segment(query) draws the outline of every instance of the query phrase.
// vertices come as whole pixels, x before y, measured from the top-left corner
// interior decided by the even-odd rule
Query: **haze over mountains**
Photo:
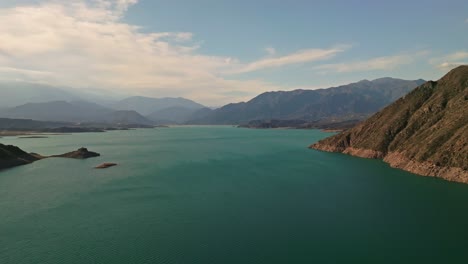
[[[179,112],[183,110],[188,115],[199,109],[203,108],[204,106],[187,99],[181,98],[151,98],[138,96],[132,97],[117,101],[107,101],[102,98],[96,97],[92,97],[88,94],[80,94],[56,87],[38,84],[15,82],[6,83],[4,82],[0,84],[0,117],[19,119],[28,119],[44,121],[75,122],[92,122],[128,124],[151,125],[163,120],[168,123],[179,123],[180,118],[168,119],[167,112],[173,115],[174,111],[164,110],[167,109],[172,109],[177,107]],[[150,119],[144,116],[147,115],[155,120]],[[158,111],[162,111],[160,117]]]
[[[81,97],[73,93],[60,88],[47,85],[23,82],[0,82],[0,107],[3,108],[13,107],[29,103],[41,103],[55,101],[68,101],[81,100]]]
[[[145,116],[150,120],[156,123],[171,124],[180,124],[185,123],[194,112],[205,107],[205,106],[190,100],[183,98],[153,98],[138,96],[134,96],[122,100],[111,105],[112,109],[129,110],[133,110]]]
[[[174,106],[166,108],[151,113],[146,117],[157,123],[168,124],[174,124],[172,123],[180,124],[184,124],[190,121],[191,118],[198,117],[200,113],[204,110],[210,111],[212,109],[206,108],[189,108],[181,106]]]
[[[96,104],[83,101],[73,101],[69,102],[65,101],[51,101],[53,102],[34,103],[30,103],[6,109],[1,112],[2,117],[25,119],[31,119],[45,121],[67,121],[74,122],[97,121],[105,115],[109,114],[112,110]]]
[[[183,98],[153,98],[138,96],[133,96],[135,97],[130,97],[117,102],[111,105],[112,109],[123,110],[133,110],[138,112],[143,115],[148,115],[153,114],[164,109],[175,107],[182,107],[188,109],[198,109],[206,107],[193,101]]]
[[[308,121],[327,120],[338,122],[349,120],[360,120],[374,113],[407,93],[425,81],[421,80],[412,81],[390,78],[382,78],[371,81],[366,80],[328,89],[283,91],[264,93],[247,102],[229,104],[220,108],[213,110],[193,101],[183,98],[154,98],[135,96],[116,101],[99,104],[101,98],[95,102],[82,99],[89,97],[48,86],[19,83],[0,83],[0,117],[22,119],[29,119],[45,121],[86,123],[91,122],[149,125],[154,124],[244,124],[253,121],[278,119],[283,120],[304,120]],[[11,106],[16,103],[20,104]]]

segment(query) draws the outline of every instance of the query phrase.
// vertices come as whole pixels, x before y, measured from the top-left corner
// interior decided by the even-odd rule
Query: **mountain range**
[[[110,105],[111,108],[118,110],[133,110],[145,116],[151,115],[156,117],[156,113],[167,108],[180,107],[187,109],[194,110],[200,109],[206,107],[202,105],[190,100],[183,98],[154,98],[138,96],[134,96],[122,100]]]
[[[181,98],[159,98],[161,99],[139,97],[136,101],[132,98],[115,103],[116,108],[107,107],[94,103],[81,100],[71,101],[56,101],[33,103],[28,103],[13,107],[0,109],[0,117],[14,119],[29,119],[43,121],[70,122],[77,123],[97,123],[150,125],[158,123],[179,123],[186,120],[181,117],[181,113],[186,116],[190,116],[195,111],[203,107],[195,102]],[[150,113],[147,118],[134,109],[142,110],[144,108]],[[133,105],[127,102],[133,102]],[[137,101],[142,102],[140,105]]]
[[[424,81],[420,80],[411,81],[391,78],[383,78],[370,81],[366,80],[328,89],[267,92],[260,95],[247,102],[229,104],[220,108],[213,110],[193,101],[183,98],[155,98],[135,96],[116,101],[101,104],[87,100],[81,99],[86,97],[66,90],[42,85],[24,84],[19,83],[17,87],[0,86],[1,101],[0,110],[0,117],[18,119],[29,119],[45,121],[84,123],[135,124],[147,125],[158,124],[247,124],[251,127],[268,127],[272,122],[277,125],[288,124],[296,124],[301,127],[315,127],[310,123],[317,124],[336,123],[347,122],[351,120],[362,120],[409,92]],[[15,106],[10,106],[15,102],[23,102],[27,100],[31,101]],[[10,97],[15,99],[6,103]]]
[[[282,120],[292,120],[297,119],[314,121],[323,119],[338,120],[362,119],[374,113],[407,93],[425,81],[423,80],[416,80],[412,81],[390,78],[382,78],[371,81],[366,80],[341,86],[326,89],[267,92],[260,95],[247,102],[229,104],[218,109],[212,110],[204,109],[194,114],[188,123],[195,124],[240,124],[247,123],[254,120],[269,120],[273,119]]]
[[[52,102],[34,103],[30,103],[6,109],[0,112],[0,116],[8,118],[13,118],[30,119],[44,121],[56,121],[79,122],[85,122],[98,121],[102,120],[104,116],[112,112],[113,110],[104,107],[96,104],[83,101],[73,101],[69,102],[65,101],[50,101]]]
[[[118,100],[113,97],[104,96],[99,93],[91,93],[85,90],[78,92],[65,87],[58,87],[42,84],[23,82],[8,82],[2,81],[0,84],[0,117],[13,118],[21,118],[50,121],[79,122],[99,122],[116,123],[114,122],[145,124],[153,124],[157,121],[163,121],[166,123],[180,123],[185,122],[187,118],[181,118],[181,116],[189,116],[195,111],[205,107],[193,101],[183,98],[154,98],[138,96],[134,96]]]
[[[391,166],[426,176],[440,177],[447,180],[468,183],[468,66],[460,66],[447,74],[437,82],[431,81],[425,83],[357,126],[351,129],[313,144],[310,148],[332,152],[338,152],[366,158],[381,158]]]

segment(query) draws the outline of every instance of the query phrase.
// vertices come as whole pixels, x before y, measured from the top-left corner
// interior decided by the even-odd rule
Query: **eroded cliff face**
[[[428,82],[420,86],[410,93],[371,117],[364,122],[351,129],[318,142],[310,146],[314,149],[331,152],[339,152],[360,157],[382,159],[393,167],[405,170],[419,175],[439,177],[447,180],[468,183],[468,66],[461,66],[451,71],[437,82]]]

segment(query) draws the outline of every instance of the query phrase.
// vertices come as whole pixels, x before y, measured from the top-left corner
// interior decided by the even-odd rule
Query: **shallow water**
[[[17,145],[25,150],[45,154],[60,154],[84,146],[101,153],[101,157],[82,161],[56,158],[0,172],[0,263],[269,263],[466,263],[468,259],[468,185],[419,176],[391,168],[381,161],[364,159],[306,149],[308,145],[330,134],[315,130],[256,130],[227,127],[176,127],[168,128],[52,136],[42,139],[1,138],[0,143]],[[104,170],[92,169],[101,162],[115,162],[120,165]]]

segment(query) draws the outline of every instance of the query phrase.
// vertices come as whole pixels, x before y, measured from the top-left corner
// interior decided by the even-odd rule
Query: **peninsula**
[[[89,151],[85,148],[81,148],[76,151],[71,152],[60,155],[45,156],[35,153],[28,153],[24,151],[18,147],[10,145],[6,145],[0,144],[0,170],[6,169],[18,166],[29,164],[39,160],[51,157],[57,157],[79,159],[85,159],[100,156],[99,153]]]

